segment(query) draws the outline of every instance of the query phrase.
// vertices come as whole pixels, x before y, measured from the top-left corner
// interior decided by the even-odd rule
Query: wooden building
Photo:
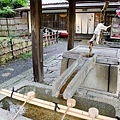
[[[93,33],[94,29],[99,22],[100,22],[101,16],[101,11],[104,5],[104,4],[103,0],[102,2],[94,2],[90,3],[81,2],[83,3],[77,2],[76,1],[75,14],[75,33],[76,37],[82,38],[80,37],[86,37],[86,34],[89,39]],[[68,1],[64,0],[60,1],[61,0],[56,1],[50,0],[43,1],[42,6],[42,25],[43,27],[47,27],[59,30],[67,30],[67,23],[69,7]],[[116,13],[116,7],[117,9],[120,5],[120,3],[115,1],[113,2],[109,2],[109,4],[106,10],[105,17],[105,25],[107,25],[111,24],[112,18],[115,17]],[[30,12],[30,7],[24,8],[25,7],[16,9],[19,13],[23,12],[23,16],[24,16],[26,12],[26,15],[28,15],[29,23],[29,30],[31,33],[31,29]]]

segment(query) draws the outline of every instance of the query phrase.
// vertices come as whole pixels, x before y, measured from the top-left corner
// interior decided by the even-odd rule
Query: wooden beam
[[[42,16],[42,0],[30,0],[30,4],[31,18],[31,27],[32,43],[32,55],[33,65],[33,69],[34,81],[37,82],[42,82],[43,80],[43,44],[41,28],[42,27],[41,23],[42,24],[41,20]]]
[[[67,49],[69,50],[73,48],[74,48],[74,42],[75,28],[75,3],[77,2],[73,1],[69,1],[69,8],[68,12],[69,10],[68,15],[68,48]]]

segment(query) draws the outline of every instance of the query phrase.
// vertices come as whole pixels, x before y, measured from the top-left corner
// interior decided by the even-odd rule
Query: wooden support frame
[[[41,107],[48,109],[53,110],[55,109],[55,103],[39,99],[35,98],[33,98],[29,100],[28,103],[31,104]],[[90,118],[89,113],[78,109],[73,108],[69,108],[69,111],[67,111],[67,114],[72,116],[88,120],[89,119],[91,119],[91,116]],[[1,89],[0,94],[2,94],[6,96],[11,97],[11,93],[12,94],[12,98],[22,101],[26,101],[27,97],[28,96],[19,93],[10,91],[11,90]],[[118,120],[115,118],[107,117],[102,115],[98,115],[98,117],[93,120]],[[63,113],[63,115],[66,111],[68,107],[63,105],[58,104],[60,105],[57,106],[61,109],[56,109],[57,112]]]

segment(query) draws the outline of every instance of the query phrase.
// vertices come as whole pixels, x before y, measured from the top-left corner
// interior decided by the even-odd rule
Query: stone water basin
[[[21,109],[20,114],[24,116],[33,120],[61,120],[61,119],[63,115],[64,114],[60,113],[50,110],[44,108],[38,107],[34,105],[28,104],[26,104],[22,110]],[[99,111],[100,114],[103,115],[111,117],[115,117],[115,110],[113,106],[109,104],[104,103],[91,100],[80,97],[75,96],[73,97],[76,101],[76,107],[74,108],[80,109],[86,111],[91,107],[96,107]],[[58,105],[61,104],[66,106],[66,100],[64,100],[52,97],[51,89],[42,88],[34,86],[24,86],[17,90],[17,92],[22,93],[20,94],[25,94],[29,92],[30,91],[35,91],[36,97],[36,98],[52,102],[58,103]],[[0,101],[0,106],[2,109],[9,110],[11,112],[15,114],[18,110],[19,108],[23,103],[23,102],[10,98],[7,97]],[[66,115],[65,120],[84,120],[79,118],[78,118]]]

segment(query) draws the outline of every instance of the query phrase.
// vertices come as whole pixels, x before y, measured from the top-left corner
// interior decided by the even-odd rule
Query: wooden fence
[[[20,36],[29,35],[28,24],[26,16],[25,18],[16,17],[14,18],[0,18],[0,36]]]
[[[18,56],[26,52],[27,52],[31,51],[32,45],[31,41],[25,40],[18,41],[16,42],[11,39],[9,40],[4,39],[1,43],[0,41],[0,64],[1,64],[8,61],[8,60],[17,58]]]
[[[12,59],[14,59],[23,54],[24,53],[31,51],[32,47],[32,43],[31,40],[27,40],[21,39],[17,40],[13,39],[6,40],[8,39],[2,39],[4,40],[0,41],[0,64],[6,63],[7,62]],[[47,36],[43,38],[43,47],[45,47],[53,44],[59,41],[57,41],[57,35],[55,34],[51,34],[53,35],[47,35]]]
[[[43,47],[48,46],[57,42],[58,42],[58,34],[56,33],[52,33],[51,35],[49,34],[44,37],[43,38]]]

